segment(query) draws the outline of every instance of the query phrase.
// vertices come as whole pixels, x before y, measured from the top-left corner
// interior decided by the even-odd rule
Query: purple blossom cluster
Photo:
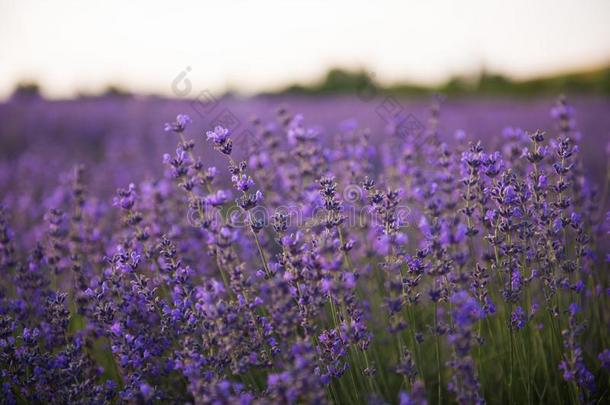
[[[269,124],[254,118],[249,145],[237,142],[230,130],[219,126],[203,131],[194,130],[195,120],[183,113],[155,132],[166,131],[177,145],[162,156],[163,174],[138,182],[127,179],[108,202],[91,187],[91,173],[80,164],[63,177],[47,210],[27,213],[12,204],[0,213],[0,403],[192,403],[203,404],[392,403],[409,404],[448,403],[599,402],[607,395],[610,368],[607,253],[610,213],[604,213],[607,190],[592,181],[581,156],[574,109],[561,97],[551,114],[556,126],[547,131],[507,128],[502,135],[487,141],[468,141],[470,135],[460,129],[456,140],[449,141],[440,127],[440,104],[434,103],[425,132],[394,136],[379,144],[368,129],[345,124],[331,142],[302,116],[281,107]],[[364,220],[353,222],[353,213],[366,214]]]

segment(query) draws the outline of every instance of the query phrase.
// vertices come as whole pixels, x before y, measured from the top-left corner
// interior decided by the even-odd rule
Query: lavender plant
[[[63,177],[43,208],[15,204],[20,187],[2,194],[8,207],[0,209],[0,403],[186,403],[209,404],[375,403],[426,404],[439,403],[601,403],[607,400],[610,380],[608,255],[609,214],[604,213],[607,189],[599,191],[583,163],[573,108],[562,97],[551,112],[557,128],[545,131],[510,128],[497,138],[467,142],[470,135],[460,130],[457,144],[444,137],[439,103],[434,104],[426,131],[375,143],[372,132],[348,122],[328,143],[321,128],[308,126],[304,116],[279,109],[274,123],[255,118],[247,147],[226,127],[194,129],[197,119],[182,113],[163,127],[174,146],[162,157],[165,171],[140,182],[120,177],[125,184],[111,200],[93,185],[92,172],[79,165]]]

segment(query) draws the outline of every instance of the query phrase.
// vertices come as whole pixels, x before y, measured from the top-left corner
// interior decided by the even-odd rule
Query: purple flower
[[[538,179],[537,187],[538,185],[538,187],[543,189],[547,187],[548,183],[548,180],[546,176],[544,175],[540,175]]]
[[[215,149],[228,156],[231,155],[233,147],[233,143],[230,137],[230,133],[229,129],[220,126],[216,126],[213,131],[207,131],[206,135],[208,140],[212,141]]]
[[[207,136],[207,140],[212,140],[215,144],[220,145],[224,144],[226,142],[230,135],[230,131],[229,130],[225,128],[220,126],[216,126],[213,131],[207,131],[206,136]]]
[[[602,367],[607,370],[610,371],[610,349],[606,349],[599,353],[598,358],[600,362]]]
[[[216,207],[221,206],[227,202],[230,197],[230,193],[229,193],[224,190],[218,190],[213,194],[209,195],[204,198],[204,202],[209,205],[213,207]]]
[[[110,330],[114,335],[119,336],[122,334],[122,328],[120,323],[119,322],[115,322],[111,327]]]
[[[525,327],[526,321],[526,316],[525,312],[521,306],[518,306],[513,312],[511,316],[511,324],[512,328],[517,329],[521,329]]]
[[[399,405],[428,405],[427,395],[424,384],[420,379],[414,382],[412,388],[411,393],[407,393],[402,391],[399,394]]]
[[[453,294],[450,299],[450,300],[453,305],[452,316],[456,324],[461,327],[466,327],[471,325],[484,316],[479,303],[471,296],[467,292],[462,290]]]
[[[192,122],[191,118],[185,114],[178,114],[175,121],[170,123],[165,123],[164,130],[167,132],[183,133],[186,128],[186,126]]]
[[[238,176],[236,175],[232,176],[232,181],[237,189],[241,191],[248,191],[254,184],[254,182],[252,178],[247,176],[244,174],[245,175]]]
[[[497,216],[497,214],[496,210],[490,209],[491,210],[487,210],[484,218],[485,220],[490,222],[494,221]]]
[[[141,393],[143,397],[147,400],[151,398],[154,392],[154,390],[149,384],[145,383],[141,383],[139,387]]]
[[[568,311],[571,316],[575,316],[579,311],[580,313],[580,306],[576,303],[571,303],[569,306]]]

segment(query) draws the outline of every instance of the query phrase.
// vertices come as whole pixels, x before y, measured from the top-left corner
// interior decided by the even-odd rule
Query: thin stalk
[[[438,400],[437,402],[439,405],[442,404],[442,382],[440,350],[440,341],[438,333],[438,320],[437,309],[438,305],[435,301],[434,308],[435,340],[435,349],[437,368],[437,390]]]

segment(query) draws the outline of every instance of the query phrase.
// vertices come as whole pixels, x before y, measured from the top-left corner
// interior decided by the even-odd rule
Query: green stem
[[[438,305],[435,301],[434,307],[435,341],[435,346],[437,369],[437,385],[438,405],[442,404],[442,376],[441,372],[442,370],[441,365],[440,348],[440,344],[438,332],[438,320],[437,309]]]

